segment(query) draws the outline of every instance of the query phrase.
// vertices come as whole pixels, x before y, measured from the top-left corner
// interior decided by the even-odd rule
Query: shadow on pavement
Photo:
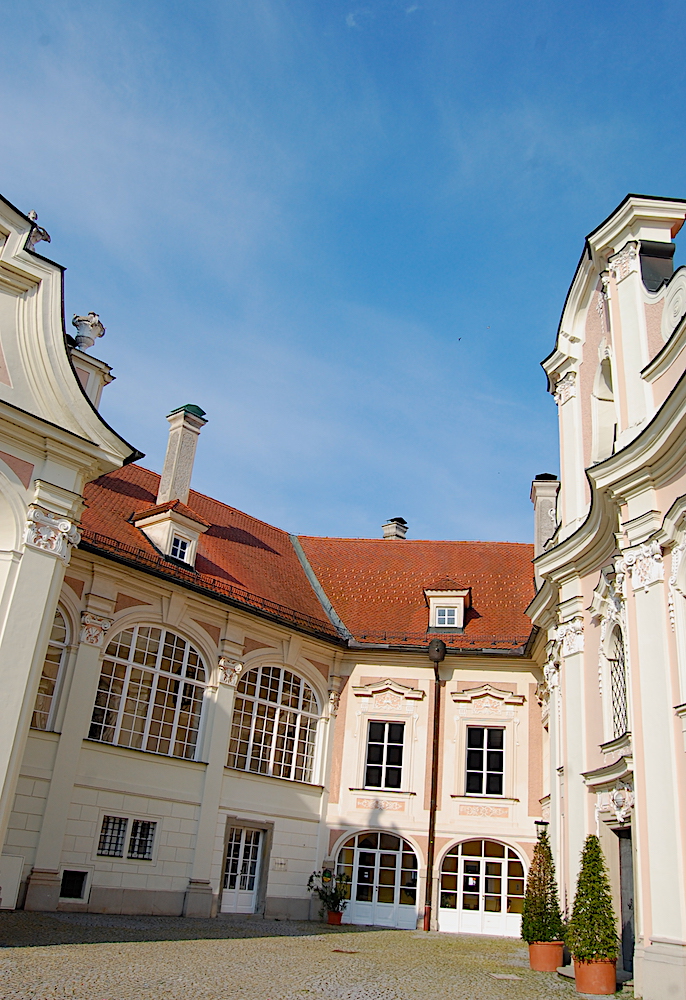
[[[306,937],[325,935],[338,936],[352,933],[379,931],[386,928],[349,925],[335,927],[312,921],[292,921],[228,915],[224,914],[212,919],[196,919],[178,917],[117,915],[82,913],[46,913],[15,911],[0,914],[0,948],[19,947],[32,947],[92,943],[189,940],[222,940],[287,936]]]

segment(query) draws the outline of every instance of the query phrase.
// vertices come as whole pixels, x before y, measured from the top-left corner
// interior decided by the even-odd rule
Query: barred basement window
[[[52,718],[54,714],[54,698],[60,673],[64,664],[69,637],[65,616],[58,610],[56,611],[32,717],[31,727],[40,730],[49,730],[52,726]]]
[[[628,717],[627,684],[625,654],[623,639],[619,628],[615,628],[612,635],[611,653],[609,659],[613,725],[613,735],[616,739],[628,732]]]
[[[131,837],[129,842],[128,859],[151,860],[156,826],[156,822],[137,820],[133,820]]]
[[[99,841],[97,853],[99,856],[118,857],[123,857],[124,846],[128,822],[128,818],[122,817],[104,816]]]
[[[247,671],[238,683],[233,718],[228,760],[228,767],[305,782],[311,782],[314,757],[316,732],[319,710],[314,692],[308,683],[296,675],[279,667],[262,666]]]
[[[198,651],[184,639],[167,630],[154,627],[137,626],[120,633],[108,644],[105,654],[89,734],[89,739],[189,759],[195,758],[206,677],[204,665]]]

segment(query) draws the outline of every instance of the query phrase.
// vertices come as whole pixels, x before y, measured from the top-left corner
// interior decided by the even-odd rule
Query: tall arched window
[[[626,668],[624,644],[620,629],[616,627],[612,632],[609,657],[610,677],[610,683],[612,706],[613,735],[615,739],[625,734],[628,730],[628,709]]]
[[[228,760],[228,767],[310,783],[312,777],[317,723],[319,712],[314,691],[307,682],[289,671],[279,667],[261,666],[250,670],[242,677],[237,687]]]
[[[55,694],[60,674],[64,664],[69,637],[66,619],[58,608],[55,615],[39,685],[30,727],[41,730],[47,730],[52,728],[55,704]]]
[[[172,632],[157,627],[137,626],[119,633],[109,644],[105,652],[89,734],[89,739],[188,759],[195,759],[206,674],[200,654],[189,642]]]

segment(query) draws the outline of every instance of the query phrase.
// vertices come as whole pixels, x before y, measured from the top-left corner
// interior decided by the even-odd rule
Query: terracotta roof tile
[[[194,511],[177,499],[169,501],[139,512],[135,515],[134,520],[138,520],[147,517],[173,510],[181,515],[202,525],[210,527],[210,522],[206,521]]]
[[[392,645],[428,644],[428,610],[424,589],[471,589],[472,608],[466,612],[464,635],[440,634],[450,646],[472,648],[511,648],[525,644],[532,626],[524,611],[534,595],[532,560],[534,547],[528,544],[468,541],[435,541],[325,538],[300,536],[300,541],[312,568],[340,618],[359,642],[387,642]]]

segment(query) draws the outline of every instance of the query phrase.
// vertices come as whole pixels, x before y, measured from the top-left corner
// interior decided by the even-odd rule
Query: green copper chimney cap
[[[202,410],[200,407],[194,404],[186,404],[171,411],[167,416],[170,416],[178,412],[184,411],[200,418],[205,417],[206,411]]]

